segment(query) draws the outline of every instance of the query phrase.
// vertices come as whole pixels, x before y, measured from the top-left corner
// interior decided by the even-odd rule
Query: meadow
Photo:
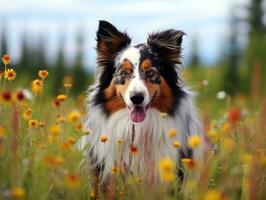
[[[88,163],[84,162],[82,152],[77,149],[75,144],[82,135],[93,134],[83,128],[82,123],[85,113],[85,107],[84,103],[85,93],[75,96],[71,94],[72,81],[66,78],[62,81],[63,91],[55,96],[47,92],[49,78],[54,75],[45,69],[39,71],[36,75],[36,79],[29,81],[26,85],[22,85],[20,80],[24,79],[11,67],[11,58],[5,54],[2,58],[0,81],[0,199],[25,199],[29,200],[44,199],[96,199],[96,194],[93,187],[93,178],[88,168]],[[220,82],[220,70],[216,68],[200,68],[198,69],[184,69],[182,73],[185,80],[195,92],[195,96],[201,117],[204,123],[206,138],[204,161],[203,165],[199,165],[196,161],[187,158],[180,161],[186,177],[182,183],[176,178],[177,170],[175,164],[170,160],[166,158],[157,163],[162,180],[162,184],[149,189],[141,177],[128,176],[124,181],[119,168],[110,169],[117,182],[113,192],[115,199],[197,199],[212,200],[247,199],[266,199],[266,128],[265,124],[266,116],[266,103],[262,99],[240,95],[232,97],[217,89]],[[193,139],[188,141],[192,148],[197,148],[203,141]],[[180,146],[173,142],[173,149]],[[177,134],[175,129],[168,135]],[[168,116],[162,115],[162,121]]]

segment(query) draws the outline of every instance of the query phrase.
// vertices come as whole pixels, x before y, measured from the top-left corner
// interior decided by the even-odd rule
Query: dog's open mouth
[[[136,106],[134,106],[130,108],[128,107],[129,112],[131,121],[137,123],[144,121],[144,120],[146,116],[147,111],[149,107],[148,106],[144,107]]]

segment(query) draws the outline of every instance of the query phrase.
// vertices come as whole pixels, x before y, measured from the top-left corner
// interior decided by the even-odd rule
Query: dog
[[[190,149],[187,144],[187,138],[191,135],[197,135],[203,138],[203,127],[193,102],[193,94],[186,89],[181,78],[179,67],[182,63],[181,61],[182,39],[185,34],[184,32],[172,29],[153,33],[148,36],[146,43],[131,46],[131,39],[127,33],[119,31],[115,26],[106,21],[100,21],[97,33],[97,66],[95,82],[88,90],[87,108],[88,112],[85,122],[85,128],[90,130],[90,134],[82,138],[81,146],[86,146],[85,152],[91,162],[91,166],[97,174],[101,182],[105,182],[111,176],[111,172],[114,167],[118,167],[123,174],[129,173],[141,176],[150,183],[160,182],[157,167],[157,163],[163,158],[168,157],[180,165],[180,159],[186,157],[201,160],[203,148]],[[179,148],[173,148],[172,140],[179,140],[183,145]],[[168,137],[168,133],[172,128],[178,132],[173,138]]]

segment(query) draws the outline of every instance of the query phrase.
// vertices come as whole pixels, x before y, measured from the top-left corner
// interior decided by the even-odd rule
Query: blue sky
[[[35,0],[0,0],[0,21],[4,22],[8,30],[10,49],[10,53],[14,59],[18,59],[20,54],[20,38],[23,32],[28,33],[32,43],[36,42],[41,35],[45,37],[48,47],[48,56],[53,59],[55,58],[59,40],[65,34],[66,40],[65,52],[67,56],[68,62],[71,62],[76,53],[75,34],[80,30],[84,31],[86,38],[85,48],[86,52],[85,64],[92,69],[95,67],[95,34],[98,24],[98,20],[103,19],[110,21],[114,24],[121,30],[126,30],[133,39],[133,43],[145,42],[148,33],[153,31],[171,28],[182,30],[187,33],[183,46],[184,47],[183,56],[185,60],[185,65],[190,55],[192,38],[196,37],[199,41],[200,51],[202,60],[205,65],[214,64],[221,53],[225,42],[229,35],[229,15],[232,10],[232,5],[245,5],[248,0],[153,0],[136,0],[132,1],[120,0],[100,0],[96,1],[82,0],[45,0],[41,1]],[[240,8],[240,16],[245,14]]]

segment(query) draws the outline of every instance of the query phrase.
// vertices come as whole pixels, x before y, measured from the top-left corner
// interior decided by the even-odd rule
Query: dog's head
[[[160,32],[153,33],[148,36],[146,44],[139,44],[135,46],[130,46],[131,39],[125,32],[121,32],[111,24],[105,21],[100,21],[97,36],[97,42],[98,84],[98,91],[93,101],[97,105],[101,105],[106,114],[110,115],[121,109],[127,109],[129,113],[131,121],[135,122],[142,122],[145,118],[148,111],[151,107],[155,108],[162,112],[172,115],[176,111],[178,100],[184,95],[179,84],[179,76],[176,69],[176,65],[181,63],[180,57],[182,38],[184,34],[182,31],[177,31],[172,29]]]

